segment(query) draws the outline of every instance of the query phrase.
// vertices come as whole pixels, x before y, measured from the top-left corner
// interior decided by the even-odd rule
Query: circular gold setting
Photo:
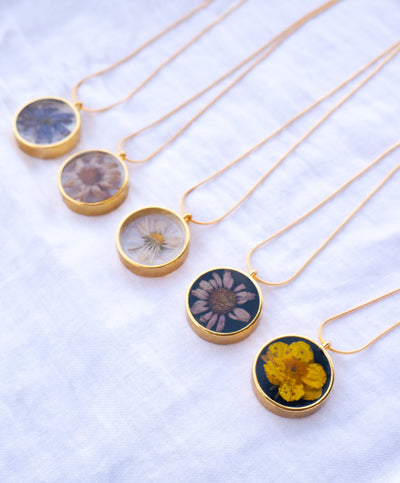
[[[305,337],[294,335],[286,335],[271,340],[260,349],[255,358],[252,369],[252,385],[257,398],[261,404],[276,415],[291,418],[297,418],[307,416],[319,409],[331,392],[334,380],[334,369],[333,364],[326,350],[314,341]]]
[[[117,230],[116,239],[117,248],[121,261],[129,270],[138,275],[149,277],[163,276],[179,268],[185,260],[188,254],[190,235],[188,224],[180,215],[170,210],[160,207],[153,206],[140,209],[129,214],[122,222]]]
[[[186,294],[185,304],[189,323],[193,330],[203,339],[218,344],[228,344],[238,342],[249,336],[257,326],[262,308],[263,300],[261,290],[252,278],[244,272],[231,268],[220,267],[209,270],[197,277],[190,286]]]
[[[129,190],[128,171],[126,166],[119,157],[109,151],[101,150],[87,150],[76,153],[67,159],[61,167],[58,176],[58,186],[63,200],[70,209],[75,212],[80,214],[92,216],[101,215],[109,212],[117,208],[126,198]],[[82,197],[77,196],[73,197],[72,192],[68,193],[71,188],[67,188],[66,185],[71,182],[73,176],[76,182],[75,188],[75,193],[78,193],[80,188],[82,193],[87,193],[86,196],[90,201],[81,201]],[[69,173],[69,179],[65,180],[68,168],[72,166],[78,166],[79,162],[86,171],[86,180],[83,174],[78,172],[77,168]],[[113,187],[110,183],[113,179],[113,172],[117,172],[117,184]],[[98,197],[94,196],[95,190],[100,193],[101,200],[97,201]],[[102,164],[97,165],[99,159]]]
[[[49,159],[56,158],[65,154],[70,151],[76,146],[80,139],[81,125],[80,115],[78,109],[70,102],[62,98],[56,97],[51,97],[47,98],[38,98],[31,101],[20,108],[15,115],[13,122],[13,130],[18,146],[28,155],[44,159]],[[26,139],[21,132],[21,124],[19,129],[17,124],[24,123],[22,117],[28,110],[33,109],[35,104],[39,105],[48,102],[58,104],[66,110],[68,114],[73,115],[75,120],[75,125],[69,133],[66,132],[65,137],[54,142],[41,143]],[[38,120],[38,123],[46,124],[49,121],[43,118],[42,121]],[[28,125],[34,124],[34,120],[30,119]],[[60,129],[67,129],[61,122]]]

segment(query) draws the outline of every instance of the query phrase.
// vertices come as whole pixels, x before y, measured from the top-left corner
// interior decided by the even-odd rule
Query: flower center
[[[286,374],[291,378],[295,378],[296,380],[300,379],[304,376],[306,375],[307,371],[308,364],[303,362],[298,359],[294,357],[290,357],[292,358],[287,359],[284,361],[286,370]]]
[[[84,184],[88,185],[92,185],[96,184],[101,181],[101,180],[103,176],[102,171],[94,167],[85,167],[80,170],[79,175],[79,176]]]
[[[163,237],[160,233],[154,232],[150,234],[150,238],[158,243],[158,245],[160,245],[164,242],[164,238]]]
[[[209,303],[210,309],[214,312],[218,314],[225,314],[231,311],[236,305],[236,298],[235,294],[231,291],[225,288],[217,288],[212,291],[209,297]]]

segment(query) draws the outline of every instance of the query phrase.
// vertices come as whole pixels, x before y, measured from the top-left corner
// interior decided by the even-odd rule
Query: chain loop
[[[355,350],[349,351],[345,351],[336,349],[332,347],[330,342],[325,342],[322,336],[322,330],[325,325],[333,321],[343,317],[351,313],[355,312],[368,306],[384,299],[390,296],[400,292],[400,288],[396,289],[360,305],[336,315],[326,320],[320,325],[318,333],[320,341],[324,348],[326,348],[333,352],[347,355],[357,353],[365,349],[377,341],[395,328],[400,325],[400,321],[395,323],[385,330],[379,334],[367,343],[361,347]]]

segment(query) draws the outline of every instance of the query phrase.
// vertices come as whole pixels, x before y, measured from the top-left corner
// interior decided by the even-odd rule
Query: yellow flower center
[[[236,298],[235,294],[231,291],[225,288],[218,288],[213,290],[209,297],[209,304],[210,308],[214,313],[221,314],[225,314],[231,311],[236,305]]]
[[[150,234],[150,238],[157,242],[159,244],[157,245],[161,245],[164,241],[164,239],[163,237],[160,233],[154,232]]]
[[[297,381],[301,380],[301,378],[307,374],[308,363],[305,363],[295,357],[289,357],[283,361],[285,366],[285,374],[288,379],[294,379]]]

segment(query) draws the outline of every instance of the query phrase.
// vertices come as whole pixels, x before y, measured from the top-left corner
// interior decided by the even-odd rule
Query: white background
[[[245,257],[250,248],[309,208],[399,140],[400,73],[398,57],[320,128],[244,203],[218,226],[191,226],[192,242],[186,265],[164,278],[146,279],[133,275],[119,262],[114,239],[117,226],[130,211],[148,205],[161,205],[179,211],[179,198],[186,189],[242,153],[398,39],[400,20],[399,0],[345,0],[297,32],[160,155],[141,167],[129,166],[131,188],[126,202],[109,215],[91,218],[73,213],[62,202],[55,179],[63,159],[41,160],[27,156],[17,148],[10,125],[16,109],[33,98],[56,95],[70,99],[72,86],[82,77],[117,60],[199,3],[191,0],[167,1],[0,0],[0,149],[1,153],[0,370],[0,481],[125,482],[396,481],[400,474],[398,451],[400,441],[398,352],[400,333],[398,329],[366,351],[352,356],[332,355],[337,377],[330,398],[316,414],[294,421],[272,415],[255,399],[250,382],[252,360],[261,345],[274,336],[295,332],[316,340],[319,324],[328,317],[399,286],[399,172],[296,281],[282,288],[263,287],[264,307],[259,327],[246,341],[230,346],[216,346],[197,337],[186,322],[184,298],[188,285],[198,274],[218,265],[245,269]],[[303,14],[321,4],[320,0],[249,1],[170,65],[133,99],[105,114],[82,114],[82,139],[77,149],[103,148],[116,152],[118,140],[188,98]],[[276,281],[290,274],[399,160],[397,151],[316,216],[259,253],[255,259],[260,275]],[[340,97],[336,97],[251,156],[220,181],[196,193],[189,201],[190,211],[203,220],[223,212]],[[219,0],[115,72],[85,86],[80,92],[83,102],[96,107],[125,94],[180,45],[233,2]],[[337,347],[353,349],[398,319],[399,296],[330,327],[328,336]],[[166,124],[127,146],[128,155],[139,158],[151,152],[220,90],[216,89]]]

